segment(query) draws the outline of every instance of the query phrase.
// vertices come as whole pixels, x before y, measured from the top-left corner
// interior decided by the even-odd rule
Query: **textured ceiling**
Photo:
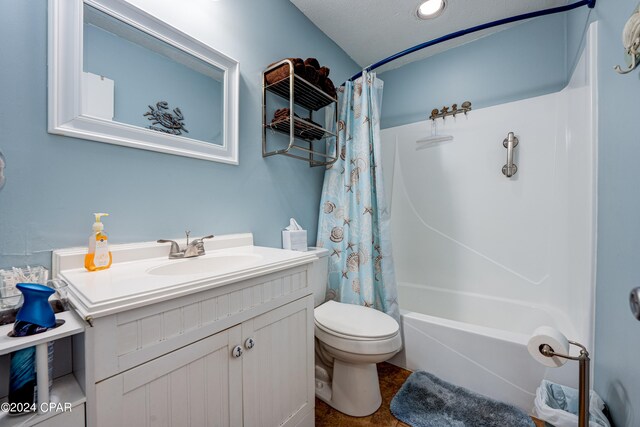
[[[421,20],[416,15],[416,10],[421,0],[291,0],[312,22],[340,46],[355,62],[364,67],[417,44],[463,29],[511,16],[567,4],[569,0],[446,0],[447,4],[443,13],[435,19]],[[472,34],[434,46],[396,60],[378,71],[382,71],[400,66],[426,57],[508,27],[502,26]]]

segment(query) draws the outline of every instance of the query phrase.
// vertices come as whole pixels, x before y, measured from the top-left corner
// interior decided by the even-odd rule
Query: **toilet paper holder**
[[[557,357],[569,360],[579,361],[579,394],[578,427],[588,427],[589,423],[589,403],[590,379],[589,375],[590,363],[590,358],[586,347],[579,343],[569,340],[568,341],[569,344],[580,348],[580,352],[578,356],[571,356],[567,354],[558,353],[548,344],[541,344],[538,349],[543,356],[550,357]]]

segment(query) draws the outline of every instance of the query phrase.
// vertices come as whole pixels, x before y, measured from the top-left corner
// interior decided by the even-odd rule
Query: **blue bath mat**
[[[465,389],[446,382],[433,375],[423,371],[418,371],[411,374],[394,397],[391,403],[390,409],[394,416],[403,422],[415,427],[535,427],[534,423],[529,416],[519,409],[511,405],[493,400]]]

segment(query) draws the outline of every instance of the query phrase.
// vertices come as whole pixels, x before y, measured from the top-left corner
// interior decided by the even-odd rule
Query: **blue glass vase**
[[[16,337],[22,337],[41,333],[56,326],[56,321],[54,312],[48,301],[49,298],[55,291],[49,287],[43,285],[31,283],[20,283],[15,286],[22,292],[24,301],[22,306],[18,312],[11,336]],[[33,404],[38,403],[37,396],[35,360],[35,346],[12,352],[10,358],[10,375],[8,399],[10,403],[19,403],[23,405],[12,406],[10,413],[15,414],[33,411]],[[52,374],[53,342],[48,343],[49,377],[51,382]]]
[[[48,301],[49,298],[55,291],[49,287],[43,285],[31,283],[20,283],[15,286],[23,293],[24,301],[16,316],[16,320],[39,326],[45,328],[53,328],[56,324],[55,314]]]

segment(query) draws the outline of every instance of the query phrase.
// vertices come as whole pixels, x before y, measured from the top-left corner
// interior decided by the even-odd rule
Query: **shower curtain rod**
[[[537,17],[559,13],[569,11],[586,5],[591,9],[595,8],[596,0],[582,0],[575,3],[514,16],[479,25],[451,33],[441,37],[422,43],[390,56],[365,68],[366,71],[371,71],[399,58],[431,46],[450,40],[469,34],[486,29],[510,23]],[[354,80],[358,78],[362,75],[362,71],[349,78],[349,80]]]

